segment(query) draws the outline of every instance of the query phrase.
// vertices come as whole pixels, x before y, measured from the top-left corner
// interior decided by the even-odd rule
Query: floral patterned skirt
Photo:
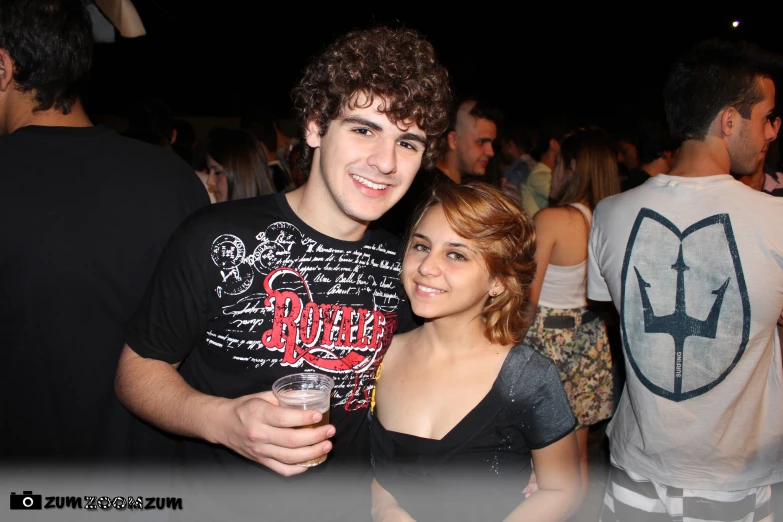
[[[554,361],[580,428],[592,425],[613,415],[613,386],[611,353],[605,325],[603,320],[593,314],[585,307],[573,309],[556,309],[539,306],[536,317],[531,325],[523,342]]]

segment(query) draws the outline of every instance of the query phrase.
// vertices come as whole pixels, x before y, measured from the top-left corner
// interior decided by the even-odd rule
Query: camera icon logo
[[[23,491],[23,494],[17,494],[13,491],[10,495],[10,510],[42,510],[42,495],[36,495],[31,491]]]

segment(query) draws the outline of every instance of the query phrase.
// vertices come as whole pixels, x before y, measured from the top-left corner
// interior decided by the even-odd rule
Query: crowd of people
[[[775,90],[783,59],[749,43],[708,40],[686,51],[673,64],[662,96],[667,123],[643,122],[634,134],[615,136],[602,128],[553,119],[537,127],[504,119],[502,110],[480,99],[455,96],[450,76],[427,37],[410,28],[373,27],[343,34],[311,59],[291,95],[299,126],[295,136],[267,114],[252,114],[236,129],[214,128],[203,141],[160,100],[144,99],[132,107],[124,134],[93,123],[79,98],[92,64],[91,17],[81,0],[3,0],[0,9],[0,174],[18,194],[0,206],[0,322],[4,336],[0,356],[0,470],[7,477],[31,467],[46,472],[88,468],[161,481],[183,499],[182,508],[165,512],[166,520],[475,521],[566,521],[580,512],[590,478],[587,444],[590,427],[609,420],[610,471],[600,521],[774,521],[772,486],[783,481],[783,362],[778,327],[783,316],[783,233],[775,220],[783,210]],[[320,411],[282,408],[271,391],[277,378],[300,372],[324,373],[334,380],[328,423]],[[299,464],[325,456],[315,468]]]

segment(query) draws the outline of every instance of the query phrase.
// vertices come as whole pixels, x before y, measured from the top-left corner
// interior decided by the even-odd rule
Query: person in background
[[[540,160],[530,172],[525,181],[520,184],[520,190],[522,207],[532,218],[542,208],[546,208],[549,204],[551,185],[552,169],[562,141],[569,134],[573,131],[571,124],[564,118],[558,115],[553,115],[541,124],[538,134],[539,138],[537,150],[534,155]]]
[[[783,59],[748,43],[713,40],[698,44],[678,57],[671,69],[662,92],[671,136],[682,145],[670,172],[657,175],[636,188],[601,201],[595,209],[589,244],[588,297],[597,301],[612,301],[618,309],[626,364],[626,387],[608,429],[611,464],[601,521],[674,520],[772,521],[771,485],[783,481],[783,369],[777,322],[783,309],[783,231],[778,220],[783,213],[783,201],[741,185],[729,173],[747,177],[757,171],[778,131],[775,122],[775,84]]]
[[[253,134],[258,141],[264,155],[275,191],[282,192],[290,191],[295,188],[289,169],[287,158],[283,162],[278,156],[278,152],[291,141],[287,139],[286,144],[280,144],[279,139],[282,135],[279,130],[272,115],[264,111],[256,109],[243,119],[242,128]]]
[[[54,468],[118,470],[138,459],[162,463],[171,450],[169,439],[131,416],[114,395],[113,380],[124,331],[147,286],[166,242],[186,217],[209,204],[208,196],[189,166],[171,152],[118,134],[102,125],[93,125],[80,100],[93,59],[93,44],[90,14],[80,0],[1,0],[0,11],[0,180],[17,191],[0,205],[0,327],[3,337],[0,352],[0,475],[15,476],[11,465],[27,471],[41,465],[51,472]]]
[[[533,130],[518,123],[514,123],[501,131],[498,137],[500,144],[498,157],[502,158],[503,163],[507,165],[503,171],[499,181],[500,185],[504,192],[521,206],[522,202],[521,187],[527,180],[530,173],[535,167],[538,162],[529,153],[536,148],[537,135]]]
[[[209,173],[207,181],[207,186],[217,202],[250,198],[270,194],[274,191],[271,177],[263,151],[255,137],[249,131],[221,129],[214,133],[207,143],[205,160]]]
[[[502,123],[502,114],[499,109],[488,102],[471,98],[454,101],[450,112],[449,127],[438,140],[436,148],[438,160],[435,168],[423,168],[417,174],[409,190],[397,204],[371,226],[382,228],[400,237],[405,234],[418,208],[426,201],[431,190],[438,185],[460,183],[469,177],[484,176],[489,161],[494,155],[493,142],[497,135],[498,126]]]
[[[587,444],[589,427],[611,416],[613,411],[612,393],[613,389],[611,352],[605,323],[594,310],[589,309],[587,299],[587,249],[593,209],[600,200],[619,192],[618,169],[611,141],[602,130],[579,130],[562,141],[552,173],[551,204],[535,215],[537,242],[536,255],[537,271],[528,302],[531,325],[523,342],[555,362],[569,399],[570,405],[578,421],[577,435],[583,488],[587,488],[589,478]]]
[[[667,128],[662,124],[656,121],[645,121],[640,124],[637,136],[636,148],[641,166],[634,169],[630,169],[622,180],[620,190],[625,191],[636,187],[658,174],[667,174],[676,159],[679,146],[671,137]]]

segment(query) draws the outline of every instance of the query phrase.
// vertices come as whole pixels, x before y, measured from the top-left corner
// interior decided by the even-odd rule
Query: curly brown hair
[[[464,184],[442,184],[435,187],[429,199],[419,210],[407,236],[405,253],[409,252],[412,242],[412,235],[421,221],[425,212],[433,206],[440,205],[451,228],[460,236],[470,240],[483,259],[491,276],[496,279],[505,287],[505,291],[497,296],[489,298],[482,312],[486,337],[492,342],[506,345],[521,342],[521,332],[527,327],[527,303],[530,287],[535,277],[536,269],[535,255],[536,237],[533,220],[499,189],[485,182],[475,181]]]
[[[344,108],[354,108],[357,93],[366,94],[366,106],[370,106],[377,95],[386,101],[382,110],[392,123],[417,124],[427,135],[427,145],[422,162],[423,168],[432,168],[437,160],[437,149],[433,142],[447,129],[449,108],[452,97],[447,70],[437,61],[432,45],[414,30],[378,27],[350,32],[337,40],[307,66],[303,77],[293,91],[294,104],[303,129],[310,120],[319,126],[321,135],[325,134],[331,121],[338,118]],[[312,148],[305,146],[299,160],[304,170],[309,170],[313,152]]]

